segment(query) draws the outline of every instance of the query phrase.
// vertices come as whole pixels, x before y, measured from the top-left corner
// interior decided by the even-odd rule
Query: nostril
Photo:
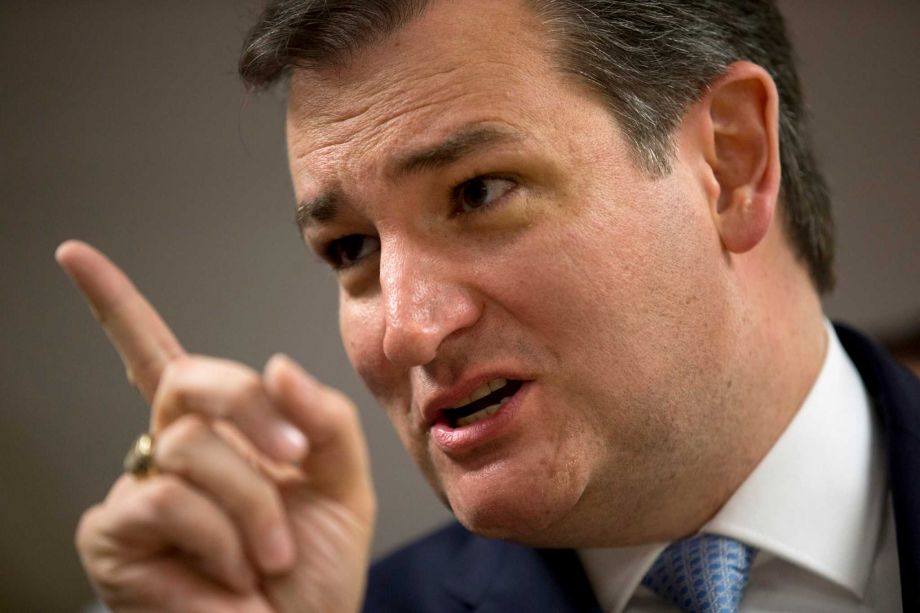
[[[435,358],[439,346],[442,339],[440,334],[433,328],[416,323],[415,325],[388,324],[384,336],[384,353],[389,361],[397,366],[409,367],[427,364]]]
[[[395,262],[396,258],[391,254],[381,266],[381,285],[384,314],[384,353],[390,362],[401,367],[410,367],[428,364],[434,360],[443,342],[456,332],[474,325],[481,313],[480,305],[459,275],[467,269],[447,268],[446,264],[429,260]],[[420,269],[426,263],[431,266]]]

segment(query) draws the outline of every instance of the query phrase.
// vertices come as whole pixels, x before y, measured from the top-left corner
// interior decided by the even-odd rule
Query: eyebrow
[[[337,214],[344,197],[338,189],[334,189],[311,200],[302,201],[297,204],[295,214],[295,223],[302,232],[308,226],[334,219]]]
[[[465,157],[487,148],[502,144],[518,142],[522,140],[521,136],[508,131],[489,126],[474,125],[462,128],[439,144],[398,157],[387,174],[392,178],[442,168],[455,163]],[[342,192],[336,188],[320,195],[313,199],[300,202],[296,207],[295,222],[301,231],[310,226],[335,219],[346,198]]]
[[[398,158],[393,168],[392,176],[398,176],[417,173],[444,167],[454,163],[465,157],[483,149],[497,145],[520,141],[521,137],[509,131],[487,126],[467,126],[449,137],[444,141],[432,147],[413,152]]]

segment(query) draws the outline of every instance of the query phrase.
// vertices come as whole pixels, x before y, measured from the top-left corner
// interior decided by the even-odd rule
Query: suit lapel
[[[533,613],[602,613],[577,556],[572,550],[536,550],[504,542],[480,538],[474,536],[458,557],[458,573],[448,579],[445,586],[448,592],[468,610],[478,613],[506,613],[510,611],[526,611]]]
[[[889,475],[895,520],[902,591],[903,611],[920,611],[920,381],[890,358],[882,349],[860,334],[844,326],[836,325],[838,336],[861,376],[880,418],[885,433]]]

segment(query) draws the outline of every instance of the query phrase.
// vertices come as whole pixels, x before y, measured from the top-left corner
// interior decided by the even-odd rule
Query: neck
[[[733,469],[725,469],[721,486],[701,509],[690,532],[695,531],[716,513],[767,454],[798,412],[818,376],[826,355],[828,342],[820,300],[807,272],[791,251],[780,231],[774,228],[756,249],[736,260],[738,305],[741,322],[736,332],[738,347],[739,381],[743,382],[733,400],[738,418],[725,435],[727,452],[719,460]]]
[[[725,393],[707,427],[709,431],[698,435],[707,442],[698,462],[684,472],[679,483],[669,483],[670,499],[681,503],[665,505],[647,515],[641,542],[666,542],[694,534],[718,512],[767,454],[794,418],[818,376],[826,355],[828,341],[819,297],[802,265],[789,250],[783,238],[776,231],[776,236],[768,236],[765,243],[733,262],[735,276],[732,329],[730,335],[727,381],[731,381],[731,390]]]

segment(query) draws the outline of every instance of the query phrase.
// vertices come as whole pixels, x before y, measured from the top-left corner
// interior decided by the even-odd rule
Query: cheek
[[[707,341],[701,334],[719,320],[719,287],[712,287],[720,257],[717,238],[708,235],[706,211],[677,177],[635,186],[593,185],[565,203],[568,214],[557,217],[552,224],[542,224],[538,233],[508,250],[503,265],[503,304],[527,330],[535,332],[560,365],[559,373],[572,373],[582,390],[588,382],[604,386],[615,380],[621,395],[644,395],[674,370],[676,361],[692,358],[675,349],[684,346],[686,354]]]
[[[362,303],[348,300],[342,295],[340,301],[339,322],[341,334],[346,353],[352,366],[374,396],[380,406],[386,410],[389,418],[406,448],[415,456],[417,451],[412,448],[409,407],[411,402],[411,391],[407,372],[396,368],[386,358],[383,351],[383,322],[374,302]]]
[[[392,367],[386,359],[383,352],[383,337],[384,331],[383,320],[372,302],[354,301],[340,292],[339,325],[343,345],[351,365],[377,399],[386,406],[385,402],[395,376],[392,372]]]

